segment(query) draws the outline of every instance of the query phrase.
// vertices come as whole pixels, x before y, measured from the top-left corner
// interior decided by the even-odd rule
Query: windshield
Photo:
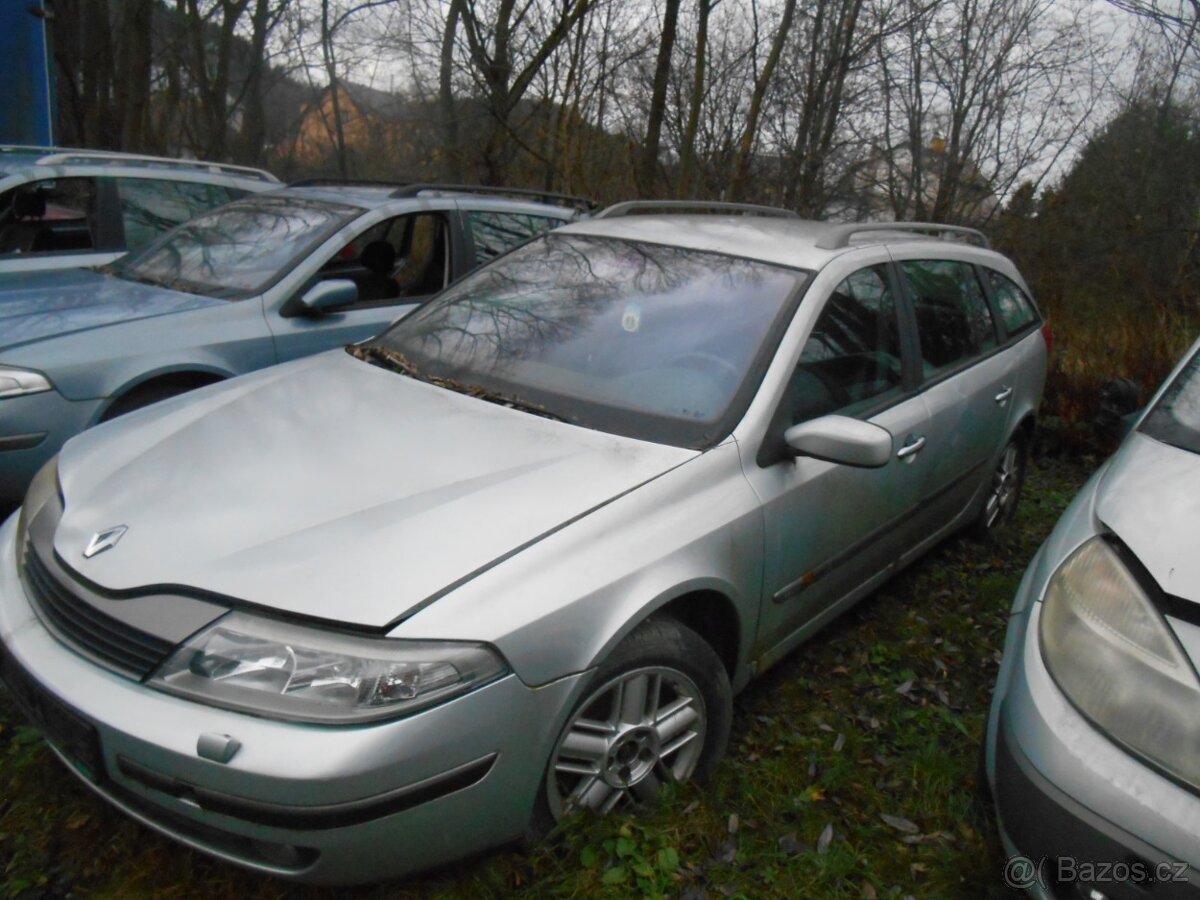
[[[311,249],[364,210],[354,206],[265,194],[246,198],[199,217],[171,231],[138,254],[114,265],[110,271],[119,277],[224,299],[237,299],[259,294],[292,269]]]
[[[1196,453],[1200,453],[1200,350],[1187,363],[1143,422],[1139,430],[1165,443]]]
[[[571,422],[619,434],[686,447],[707,447],[729,433],[755,391],[808,273],[716,253],[581,235],[552,234],[533,241],[472,275],[371,342],[379,357],[401,371],[459,389],[473,388]]]

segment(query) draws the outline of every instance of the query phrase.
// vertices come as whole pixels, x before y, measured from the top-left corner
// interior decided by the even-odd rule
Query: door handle
[[[1013,395],[1014,391],[1013,387],[1004,387],[999,394],[994,397],[995,402],[1000,405],[1004,405]]]
[[[918,438],[910,438],[902,448],[896,454],[898,459],[910,459],[924,447],[926,442],[926,437],[922,436]]]

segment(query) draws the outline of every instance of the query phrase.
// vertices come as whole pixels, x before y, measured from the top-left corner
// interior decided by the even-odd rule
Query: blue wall
[[[43,8],[43,0],[0,0],[0,143],[53,145],[54,100],[44,19],[31,14],[28,10]]]

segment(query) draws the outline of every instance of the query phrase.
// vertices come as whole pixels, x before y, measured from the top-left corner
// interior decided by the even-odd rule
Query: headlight
[[[1040,637],[1044,662],[1060,689],[1082,713],[1117,742],[1139,754],[1175,778],[1200,787],[1200,756],[1194,750],[1200,743],[1200,681],[1172,631],[1142,587],[1105,540],[1097,536],[1076,550],[1049,580],[1041,614]]]
[[[500,677],[508,670],[504,660],[484,644],[363,638],[233,612],[182,644],[151,679],[150,686],[202,702],[273,718],[329,724],[353,724],[406,715],[453,698]]]
[[[52,390],[53,386],[47,378],[39,372],[7,366],[0,366],[0,399],[4,398],[36,393]]]
[[[20,558],[29,522],[60,490],[58,479],[58,457],[56,454],[36,473],[28,488],[19,513],[16,537],[17,554]]]

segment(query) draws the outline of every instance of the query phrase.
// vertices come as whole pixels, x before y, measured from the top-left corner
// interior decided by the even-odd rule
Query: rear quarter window
[[[998,272],[985,268],[986,276],[990,282],[996,304],[996,309],[1008,335],[1015,335],[1028,329],[1039,321],[1040,317],[1032,301],[1015,282]]]

